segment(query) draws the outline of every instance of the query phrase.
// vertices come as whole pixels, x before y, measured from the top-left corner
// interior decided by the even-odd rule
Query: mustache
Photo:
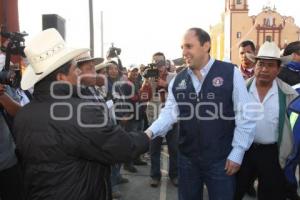
[[[267,77],[271,75],[267,74],[260,74],[262,73],[258,74],[258,76],[260,76]]]

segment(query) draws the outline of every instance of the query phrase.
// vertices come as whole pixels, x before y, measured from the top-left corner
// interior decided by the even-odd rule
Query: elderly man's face
[[[71,62],[71,66],[70,66],[68,74],[64,75],[66,74],[59,74],[57,80],[61,81],[65,81],[68,82],[73,85],[77,85],[78,83],[78,78],[81,72],[81,71],[77,66],[77,62],[73,59]]]
[[[260,59],[256,62],[255,71],[255,75],[256,79],[259,83],[266,84],[271,84],[275,78],[276,78],[280,71],[280,67],[278,62],[279,61],[275,60]]]
[[[89,61],[80,65],[80,67],[79,67],[81,71],[80,78],[80,82],[82,85],[89,86],[94,86],[96,83],[96,74],[94,62],[90,61]]]

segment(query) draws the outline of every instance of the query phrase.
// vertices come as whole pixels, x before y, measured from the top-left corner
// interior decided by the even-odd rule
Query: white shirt
[[[256,126],[254,142],[256,143],[265,144],[271,144],[277,142],[278,138],[279,116],[279,103],[278,88],[276,80],[273,81],[272,86],[267,93],[263,100],[263,102],[260,102],[260,101],[256,86],[256,79],[254,79],[249,90],[250,98],[254,101],[262,105],[263,109],[263,115],[262,119],[257,121],[257,125]]]
[[[253,141],[254,137],[254,132],[256,124],[256,116],[255,112],[249,112],[244,109],[243,105],[250,103],[250,98],[247,90],[245,84],[244,80],[238,68],[234,68],[233,87],[233,92],[232,96],[234,107],[235,115],[236,117],[235,122],[236,126],[234,131],[234,135],[232,143],[233,148],[231,152],[228,157],[228,159],[236,163],[241,164],[245,151],[249,148]],[[157,120],[148,128],[153,133],[153,137],[165,135],[171,128],[173,123],[177,122],[177,118],[179,114],[178,106],[172,91],[173,84],[175,79],[173,78],[169,85],[168,91],[169,92],[165,106],[162,110]],[[193,85],[197,94],[199,94],[204,80],[215,60],[212,57],[207,64],[200,71],[203,78],[200,81],[193,72],[192,70],[188,69],[188,72],[192,80]]]

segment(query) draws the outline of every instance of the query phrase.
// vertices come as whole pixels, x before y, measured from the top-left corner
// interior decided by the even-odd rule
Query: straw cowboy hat
[[[76,57],[76,62],[79,64],[81,64],[85,62],[90,62],[90,61],[94,62],[95,65],[101,64],[104,60],[104,59],[99,57],[95,58],[93,58],[90,56],[90,52],[86,52]]]
[[[281,64],[286,64],[286,63],[291,61],[293,57],[289,56],[281,56],[281,52],[275,42],[270,42],[266,41],[260,48],[256,57],[255,55],[248,53],[246,53],[247,58],[253,62],[255,62],[259,59],[272,60],[277,60],[281,61]]]
[[[26,56],[30,64],[26,69],[23,74],[21,82],[21,87],[24,91],[32,87],[32,86],[58,68],[62,65],[83,53],[84,53],[90,50],[86,48],[72,48],[68,47],[63,39],[56,29],[52,28],[43,31],[34,38],[29,42],[24,50]]]
[[[96,65],[95,68],[96,71],[103,69],[109,66],[111,64],[107,63],[103,63]]]
[[[99,64],[95,66],[95,70],[97,71],[101,69],[106,68],[112,65],[113,64],[117,66],[118,66],[118,61],[116,61],[113,59],[109,60],[108,60],[104,63]]]

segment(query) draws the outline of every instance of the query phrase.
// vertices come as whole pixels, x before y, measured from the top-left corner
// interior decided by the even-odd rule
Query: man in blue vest
[[[199,200],[203,199],[203,185],[206,184],[209,195],[209,199],[214,200],[220,199],[225,200],[232,200],[234,196],[235,184],[235,178],[234,174],[238,171],[242,162],[244,154],[251,144],[254,137],[254,129],[256,124],[254,119],[255,115],[253,112],[248,112],[242,105],[246,105],[250,102],[249,98],[242,75],[234,65],[216,60],[210,57],[211,40],[207,32],[199,28],[191,28],[186,33],[183,39],[182,48],[183,56],[188,67],[182,71],[170,82],[168,97],[165,106],[162,110],[159,117],[145,132],[150,136],[154,137],[163,135],[170,129],[172,124],[179,121],[178,156],[179,179],[178,190],[179,200]]]

